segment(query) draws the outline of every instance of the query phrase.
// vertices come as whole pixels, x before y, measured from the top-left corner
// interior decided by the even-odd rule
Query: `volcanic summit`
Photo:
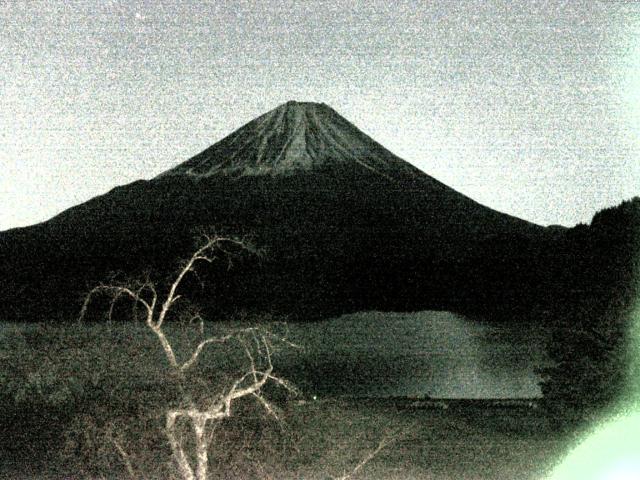
[[[369,137],[325,104],[290,101],[255,119],[198,155],[161,175],[162,176],[185,174],[195,177],[204,177],[214,175],[290,175],[304,171],[336,169],[357,165],[374,173],[391,179],[402,173],[418,173],[417,169],[393,154]]]

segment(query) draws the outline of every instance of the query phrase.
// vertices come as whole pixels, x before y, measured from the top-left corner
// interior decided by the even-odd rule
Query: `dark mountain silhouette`
[[[201,153],[152,180],[133,182],[68,210],[42,224],[0,233],[0,273],[4,283],[0,297],[0,319],[53,320],[77,313],[82,293],[114,271],[136,276],[144,271],[162,277],[175,269],[177,260],[191,253],[195,230],[212,226],[219,231],[249,236],[267,252],[262,260],[240,259],[229,272],[204,272],[205,290],[193,281],[190,294],[213,311],[269,311],[306,319],[359,310],[397,310],[445,309],[514,320],[521,312],[546,309],[551,294],[562,289],[557,280],[568,256],[567,229],[542,227],[487,208],[441,183],[389,152],[326,105],[289,102],[254,120]]]

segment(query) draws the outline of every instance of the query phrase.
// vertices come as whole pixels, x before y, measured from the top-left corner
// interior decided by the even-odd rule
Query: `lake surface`
[[[520,324],[511,326],[486,323],[449,312],[426,311],[417,313],[393,313],[371,312],[353,314],[322,322],[289,324],[291,340],[305,347],[304,352],[288,359],[285,371],[290,378],[297,378],[321,394],[384,396],[429,396],[441,398],[533,398],[541,395],[535,370],[549,363],[544,352],[546,331],[538,326]]]
[[[309,394],[348,396],[429,396],[439,398],[531,398],[540,396],[539,379],[534,370],[548,364],[544,350],[546,331],[539,327],[525,324],[511,325],[497,325],[468,318],[449,312],[426,311],[415,313],[398,313],[364,312],[318,322],[288,324],[289,338],[302,347],[302,351],[289,350],[278,355],[274,362],[282,376],[291,380]],[[0,322],[0,342],[11,327],[28,328],[28,324],[18,326]]]

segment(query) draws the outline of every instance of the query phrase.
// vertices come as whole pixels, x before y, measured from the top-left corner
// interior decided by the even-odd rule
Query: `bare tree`
[[[172,455],[181,477],[185,480],[206,480],[209,475],[209,463],[208,450],[212,435],[212,424],[232,415],[234,402],[240,398],[251,397],[257,400],[267,413],[277,418],[276,408],[260,393],[269,381],[295,392],[293,385],[274,375],[272,359],[275,342],[284,341],[267,330],[256,327],[238,329],[221,336],[204,336],[184,355],[179,355],[164,329],[167,318],[181,297],[180,289],[186,276],[195,273],[196,266],[203,263],[212,263],[224,257],[229,260],[232,248],[246,250],[252,248],[246,241],[237,238],[214,235],[205,237],[203,243],[181,267],[162,298],[155,284],[148,279],[142,282],[119,285],[115,284],[100,284],[87,293],[79,319],[84,318],[92,298],[100,294],[110,296],[109,317],[113,314],[115,303],[121,298],[127,298],[143,311],[146,325],[158,340],[169,368],[180,379],[184,380],[187,373],[195,367],[207,347],[235,341],[243,348],[247,369],[220,392],[200,403],[188,398],[187,404],[176,407],[167,407],[165,414],[165,430]],[[193,451],[188,452],[187,444],[178,433],[178,424],[186,421],[191,425]],[[134,477],[134,470],[124,449],[116,443],[116,447],[130,475]],[[203,321],[198,313],[193,313],[191,320]]]

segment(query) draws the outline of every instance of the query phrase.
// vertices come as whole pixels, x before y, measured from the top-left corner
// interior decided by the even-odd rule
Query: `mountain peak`
[[[330,108],[326,104],[322,103],[314,102],[302,102],[294,100],[290,100],[276,108],[276,109],[283,108],[290,108],[301,109],[316,108],[321,107]]]
[[[353,168],[364,168],[384,176],[393,177],[398,170],[415,172],[416,168],[397,157],[365,134],[330,107],[323,103],[288,101],[253,120],[201,153],[161,175],[186,175],[194,177],[206,177],[214,175],[244,176],[249,175],[289,175],[302,171]]]

